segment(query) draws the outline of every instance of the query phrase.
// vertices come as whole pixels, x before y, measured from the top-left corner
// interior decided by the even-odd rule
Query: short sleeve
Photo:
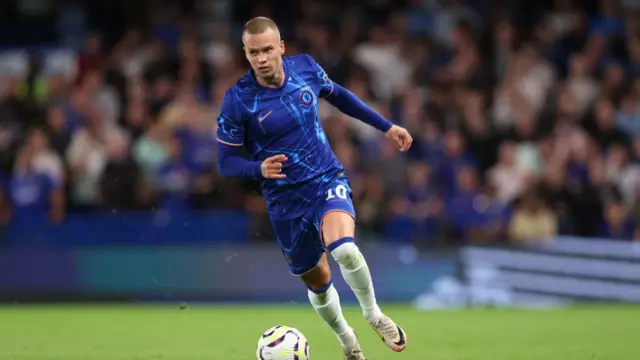
[[[238,112],[235,99],[232,90],[228,90],[225,94],[217,120],[218,126],[217,135],[217,139],[220,143],[232,146],[243,146],[244,142],[244,137],[245,131],[242,119]]]
[[[320,92],[319,92],[321,97],[326,97],[330,95],[333,91],[333,83],[323,68],[309,55],[305,55],[312,68],[316,74],[317,85],[319,86]]]

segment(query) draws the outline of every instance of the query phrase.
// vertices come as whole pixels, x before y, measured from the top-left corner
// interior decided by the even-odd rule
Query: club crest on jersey
[[[305,106],[309,106],[313,105],[314,100],[314,96],[312,92],[306,89],[302,89],[300,93],[299,98],[300,98],[300,102]]]

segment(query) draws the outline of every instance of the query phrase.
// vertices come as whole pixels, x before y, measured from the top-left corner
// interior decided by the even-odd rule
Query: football
[[[310,359],[310,353],[309,344],[305,336],[299,330],[287,326],[279,325],[271,328],[264,332],[258,341],[258,346],[256,352],[257,360],[306,360]]]

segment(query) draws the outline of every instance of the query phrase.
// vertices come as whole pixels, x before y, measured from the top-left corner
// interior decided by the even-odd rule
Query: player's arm
[[[409,149],[413,141],[412,137],[406,129],[393,124],[366,104],[350,91],[337,84],[332,82],[332,91],[324,98],[331,104],[344,113],[352,117],[360,120],[385,133],[388,138],[391,139],[400,151],[405,151]]]
[[[218,126],[217,134],[218,148],[218,170],[224,177],[236,177],[258,179],[260,178],[260,162],[253,161],[246,159],[243,155],[245,130],[238,108],[231,90],[227,90],[222,103],[220,113],[217,120]]]
[[[325,99],[331,104],[343,113],[352,117],[358,119],[379,130],[386,133],[393,127],[392,123],[369,106],[349,90],[333,82],[332,83],[332,91],[325,96]]]
[[[307,56],[308,61],[317,73],[320,83],[320,95],[326,99],[332,105],[345,114],[360,120],[377,129],[383,132],[394,141],[400,150],[405,151],[411,146],[412,138],[406,129],[396,126],[365,103],[352,92],[330,80],[325,71],[309,56]]]
[[[236,177],[257,179],[261,179],[260,162],[251,161],[243,157],[242,147],[238,147],[219,142],[218,149],[218,170],[224,177]]]
[[[306,59],[317,74],[320,88],[320,96],[322,97],[339,110],[345,114],[362,121],[385,133],[392,128],[393,124],[366,104],[354,94],[345,88],[333,82],[328,76],[322,67],[310,56],[306,55]]]
[[[282,155],[278,155],[267,159],[262,162],[246,159],[243,155],[245,129],[240,115],[237,110],[237,106],[234,100],[233,95],[229,89],[225,95],[218,118],[218,129],[217,133],[218,147],[218,170],[224,177],[232,177],[249,178],[257,180],[277,178],[285,178],[284,174],[281,174],[282,166],[282,162],[287,161],[286,156]]]

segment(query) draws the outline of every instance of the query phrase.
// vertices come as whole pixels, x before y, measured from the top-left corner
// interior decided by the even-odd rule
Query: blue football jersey
[[[311,56],[305,54],[283,58],[285,77],[283,85],[278,88],[267,88],[258,84],[254,74],[250,71],[226,92],[218,119],[217,140],[224,144],[245,147],[252,161],[261,161],[274,155],[283,154],[289,158],[283,165],[283,172],[287,177],[283,179],[266,179],[261,181],[261,187],[271,217],[275,219],[292,219],[302,216],[318,197],[322,195],[323,185],[338,177],[345,177],[344,169],[332,151],[318,116],[318,98],[329,95],[333,90],[333,84],[325,72],[314,60]]]

